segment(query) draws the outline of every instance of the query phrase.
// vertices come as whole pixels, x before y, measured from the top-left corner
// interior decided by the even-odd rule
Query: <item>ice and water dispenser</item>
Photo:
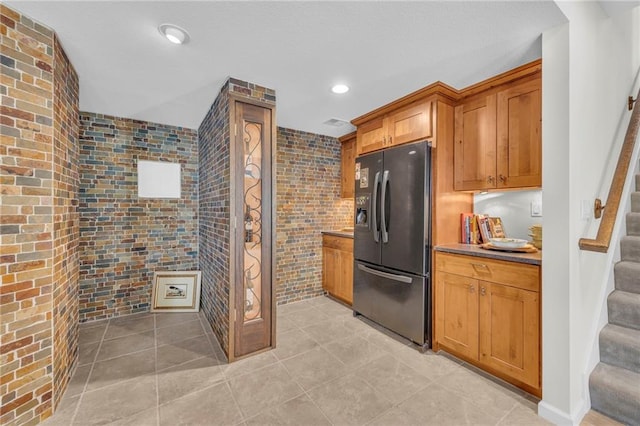
[[[370,196],[369,194],[365,194],[361,195],[358,195],[355,200],[356,205],[355,216],[355,220],[354,222],[356,227],[360,227],[369,228],[369,219],[371,211],[370,212],[371,207]]]

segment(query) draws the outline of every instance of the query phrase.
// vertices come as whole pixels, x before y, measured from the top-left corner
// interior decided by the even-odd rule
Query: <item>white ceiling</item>
[[[277,90],[277,125],[321,134],[340,136],[352,130],[350,126],[332,127],[322,123],[331,118],[349,120],[438,80],[457,88],[461,88],[540,57],[542,32],[566,20],[553,1],[418,1],[408,2],[384,1],[333,2],[207,1],[185,2],[168,1],[114,2],[78,1],[7,1],[8,5],[55,30],[80,77],[80,110],[193,128],[198,126],[228,75]],[[183,46],[173,45],[159,35],[157,26],[168,21],[189,30],[191,41]],[[351,91],[344,95],[335,95],[328,90],[336,81],[351,85]]]

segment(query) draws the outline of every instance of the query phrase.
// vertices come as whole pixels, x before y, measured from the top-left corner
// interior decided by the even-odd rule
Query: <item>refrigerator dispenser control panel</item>
[[[355,218],[354,222],[356,227],[364,227],[369,228],[370,199],[370,194],[360,195],[356,197],[356,203]]]

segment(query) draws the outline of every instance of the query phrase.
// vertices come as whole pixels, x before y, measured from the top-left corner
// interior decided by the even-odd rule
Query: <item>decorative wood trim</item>
[[[432,97],[436,100],[451,104],[455,103],[460,96],[458,90],[439,81],[438,81],[427,86],[390,103],[376,109],[366,114],[351,120],[352,125],[358,126],[370,120],[381,116],[417,101]]]
[[[353,132],[346,134],[338,138],[338,140],[342,143],[349,142],[351,139],[356,138],[357,133],[358,132],[354,131]]]
[[[536,74],[542,70],[542,60],[539,59],[518,67],[462,89],[458,101],[462,100],[480,93],[483,93],[493,88]]]
[[[609,247],[623,191],[635,144],[640,126],[640,108],[636,102],[630,121],[611,184],[602,220],[600,223],[595,239],[583,238],[579,239],[579,245],[580,249],[585,250],[606,253]]]
[[[353,125],[358,126],[374,118],[379,117],[414,102],[422,100],[432,96],[434,100],[443,102],[451,105],[455,105],[463,99],[491,89],[497,86],[523,78],[541,72],[542,68],[542,59],[538,59],[477,83],[460,90],[454,88],[440,81],[433,83],[359,117],[350,120]]]

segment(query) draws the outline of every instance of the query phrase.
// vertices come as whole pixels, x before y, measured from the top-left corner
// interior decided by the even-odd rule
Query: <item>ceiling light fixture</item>
[[[171,42],[175,44],[184,44],[189,43],[190,37],[186,30],[175,25],[166,23],[162,24],[158,27],[159,32],[167,39]]]
[[[338,94],[343,94],[349,91],[350,88],[346,85],[342,84],[335,84],[331,89],[332,92]]]

